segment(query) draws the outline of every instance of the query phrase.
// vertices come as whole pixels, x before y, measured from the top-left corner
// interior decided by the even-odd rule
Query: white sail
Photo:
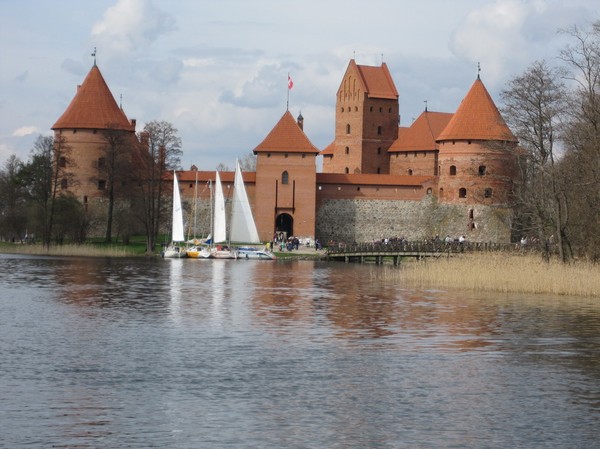
[[[183,218],[181,201],[180,194],[177,177],[174,170],[173,192],[172,229],[172,242],[184,242],[184,233]]]
[[[245,188],[240,166],[238,161],[236,161],[236,167],[234,183],[234,192],[232,208],[230,240],[235,242],[254,243],[260,243],[260,241]]]
[[[220,178],[218,171],[216,173],[214,200],[213,232],[213,242],[217,243],[226,242],[226,222],[225,201]]]

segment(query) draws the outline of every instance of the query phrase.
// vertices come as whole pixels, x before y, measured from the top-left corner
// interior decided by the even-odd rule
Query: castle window
[[[345,173],[348,174],[349,174],[349,168],[347,167],[345,167]]]
[[[478,169],[478,172],[479,176],[482,176],[486,174],[486,166],[482,165],[480,165]]]
[[[348,148],[350,147],[345,147],[345,154],[349,154],[350,149]]]
[[[484,192],[484,197],[487,198],[491,198],[493,193],[493,192],[491,188],[486,188]]]
[[[388,111],[390,113],[392,113],[392,108],[389,108]]]
[[[359,185],[357,188],[357,191],[360,191],[361,189]]]
[[[430,195],[432,194],[432,188],[428,188],[427,190],[427,194]]]
[[[270,158],[271,156],[271,154],[269,153],[267,153],[267,157]]]
[[[286,152],[284,156],[286,158],[288,158],[288,154]]]
[[[467,192],[466,188],[460,188],[459,191],[459,198],[466,198],[467,196]]]
[[[58,166],[63,168],[66,167],[66,159],[65,157],[61,157],[59,158],[59,162]]]
[[[73,129],[73,134],[76,134],[77,132],[77,130],[75,129]]]
[[[302,156],[303,160],[306,156],[306,154],[303,153]]]
[[[408,175],[411,176],[413,175],[413,171],[412,169],[408,169],[407,172]]]
[[[84,204],[87,204],[88,202],[88,197],[86,196],[84,196],[83,200]]]
[[[98,160],[98,168],[103,169],[101,168],[105,168],[106,164],[106,159],[104,157],[100,157]]]
[[[370,112],[373,112],[373,106],[370,107]]]
[[[408,157],[408,153],[405,153],[405,158]]]
[[[416,152],[414,152],[414,157],[417,157],[418,153]]]
[[[472,220],[474,219],[474,211],[475,210],[471,209],[469,211],[469,219]]]
[[[450,176],[454,176],[458,173],[457,172],[456,166],[452,165],[453,166],[450,166],[449,172]]]
[[[341,112],[344,112],[344,107],[342,107],[341,110]]]
[[[350,134],[351,132],[351,128],[350,124],[347,124],[346,127],[346,134]]]
[[[98,180],[98,190],[105,190],[106,188],[106,181],[104,180]]]
[[[358,107],[356,105],[355,107],[355,111],[358,111]]]
[[[381,147],[378,147],[377,152],[378,155],[381,154]]]
[[[282,172],[281,181],[283,185],[288,184],[289,180],[289,175],[287,171]]]
[[[383,108],[381,106],[379,109],[379,112],[382,112]]]
[[[382,134],[382,126],[378,126],[377,130],[377,134],[380,135]]]
[[[377,169],[377,174],[381,174],[381,169],[379,166]]]
[[[64,177],[61,181],[61,189],[67,189],[68,187],[68,180],[65,178]]]

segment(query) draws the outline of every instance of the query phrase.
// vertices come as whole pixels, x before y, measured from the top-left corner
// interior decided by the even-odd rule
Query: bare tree
[[[600,20],[587,31],[575,27],[562,31],[573,40],[560,54],[560,58],[566,63],[571,72],[567,78],[574,87],[573,101],[570,108],[569,126],[565,135],[567,153],[563,166],[564,177],[571,187],[569,194],[573,216],[569,232],[581,254],[594,260],[600,259],[600,236],[597,230],[600,219],[600,210],[597,206],[600,202]]]
[[[34,145],[31,161],[24,167],[23,171],[29,196],[35,206],[34,208],[37,227],[41,233],[43,245],[48,248],[51,242],[56,200],[62,190],[74,182],[72,173],[69,172],[67,167],[74,165],[70,158],[70,147],[65,144],[64,138],[60,136],[55,139],[47,136],[39,136]]]
[[[141,148],[134,160],[134,175],[137,182],[138,192],[136,204],[138,214],[145,228],[147,244],[147,253],[154,253],[166,204],[166,194],[171,194],[169,190],[165,191],[165,184],[162,179],[166,171],[178,168],[180,164],[181,146],[181,140],[177,134],[177,129],[170,123],[163,121],[152,121],[145,126],[139,137]]]
[[[571,257],[568,241],[566,237],[567,213],[566,195],[559,181],[557,169],[557,153],[558,129],[566,111],[566,89],[561,80],[559,70],[550,68],[544,61],[536,61],[523,74],[512,79],[502,94],[504,102],[503,115],[517,136],[525,152],[524,157],[520,158],[521,183],[516,193],[518,218],[522,231],[538,238],[544,243],[549,242],[554,236],[557,242],[561,260],[566,261]]]
[[[19,239],[23,236],[26,219],[26,192],[20,179],[20,173],[24,164],[13,154],[5,163],[3,168],[0,172],[0,235],[5,238],[12,241]]]
[[[102,133],[105,143],[101,149],[102,155],[96,163],[96,171],[100,179],[106,180],[106,187],[105,191],[108,201],[108,205],[105,238],[106,243],[112,242],[112,228],[115,204],[116,200],[124,195],[127,184],[130,177],[131,167],[131,161],[135,139],[134,135],[130,132],[119,129],[110,123]]]

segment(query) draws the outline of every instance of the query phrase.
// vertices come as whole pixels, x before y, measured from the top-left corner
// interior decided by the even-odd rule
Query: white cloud
[[[523,26],[528,16],[535,13],[540,7],[538,3],[534,4],[519,0],[497,0],[492,3],[470,12],[463,23],[459,25],[451,40],[450,48],[457,57],[473,61],[481,62],[486,79],[496,80],[503,77],[508,62],[521,59],[528,60],[527,43],[523,36]]]
[[[40,132],[39,129],[35,126],[23,126],[13,131],[12,136],[15,137],[22,137],[34,134],[38,134]]]
[[[119,57],[144,53],[160,36],[174,29],[175,21],[171,15],[155,7],[151,0],[118,0],[115,5],[107,9],[101,21],[93,26],[91,36],[93,41],[101,50],[103,54]]]

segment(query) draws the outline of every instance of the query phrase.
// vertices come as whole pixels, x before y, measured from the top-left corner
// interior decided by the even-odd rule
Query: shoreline
[[[515,294],[522,293],[546,294],[600,298],[600,265],[584,261],[562,264],[556,260],[544,261],[540,254],[517,254],[495,253],[476,254],[464,253],[457,257],[432,259],[417,261],[402,260],[398,268],[385,263],[373,275],[378,281],[394,283],[416,288],[437,288],[476,291],[491,291]],[[140,253],[140,248],[119,245],[103,246],[90,243],[81,245],[59,245],[51,246],[49,251],[39,245],[26,245],[7,243],[0,243],[0,253],[57,257],[160,257],[159,253],[150,256],[145,253]],[[328,260],[324,250],[318,251],[313,248],[302,248],[293,251],[275,252],[278,261],[305,260]]]

